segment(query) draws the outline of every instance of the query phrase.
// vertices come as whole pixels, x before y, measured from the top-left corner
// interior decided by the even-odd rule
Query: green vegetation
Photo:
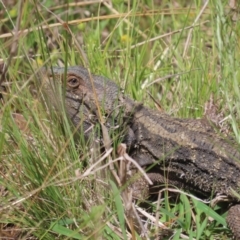
[[[124,211],[126,204],[122,199],[117,184],[109,179],[109,165],[105,174],[95,168],[85,175],[93,161],[101,157],[81,141],[76,143],[69,123],[64,115],[60,118],[58,114],[50,112],[37,98],[38,92],[33,85],[37,73],[42,65],[82,65],[90,68],[92,72],[112,79],[133,98],[153,108],[161,109],[171,115],[186,118],[203,118],[206,103],[213,99],[213,106],[208,112],[208,117],[216,120],[223,133],[227,132],[240,142],[239,124],[240,108],[240,69],[239,65],[240,53],[239,48],[240,24],[237,10],[229,7],[228,1],[183,1],[151,1],[143,0],[123,1],[115,0],[111,3],[96,1],[73,1],[63,5],[59,0],[52,1],[46,0],[43,5],[38,1],[13,1],[0,2],[0,65],[1,81],[6,89],[1,100],[0,166],[0,237],[15,237],[19,239],[131,239],[143,239],[126,224],[126,219],[132,219]],[[173,230],[172,239],[231,239],[231,234],[226,226],[225,215],[218,205],[214,208],[183,193],[171,198],[167,192],[161,195],[161,202],[150,203],[154,219],[157,211],[161,223]],[[151,239],[156,239],[156,233],[162,232],[148,219]],[[116,150],[110,155],[115,158]],[[205,7],[202,2],[207,2]]]

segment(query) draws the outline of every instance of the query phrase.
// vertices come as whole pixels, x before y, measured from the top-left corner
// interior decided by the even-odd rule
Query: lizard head
[[[76,126],[79,124],[80,119],[85,118],[89,119],[94,116],[94,117],[98,116],[98,108],[104,111],[101,113],[105,116],[110,116],[114,110],[115,114],[118,111],[121,100],[121,92],[116,84],[105,77],[93,75],[85,68],[77,66],[65,68],[63,67],[55,67],[51,69],[43,69],[41,72],[40,83],[41,91],[44,95],[44,99],[46,99],[49,104],[54,106],[54,108],[58,109],[62,98],[66,100],[64,106],[68,115]]]

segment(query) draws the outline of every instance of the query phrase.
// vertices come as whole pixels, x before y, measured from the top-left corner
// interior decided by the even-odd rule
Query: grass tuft
[[[211,98],[216,109],[213,115],[222,131],[232,136],[238,144],[240,142],[239,125],[240,108],[239,73],[239,14],[236,6],[228,5],[227,1],[190,1],[148,1],[144,0],[124,1],[115,0],[111,3],[104,1],[69,1],[66,5],[58,0],[41,2],[37,1],[0,1],[0,46],[1,102],[0,117],[1,121],[0,142],[0,235],[2,239],[131,239],[143,239],[128,224],[128,216],[125,210],[126,204],[121,197],[121,190],[110,178],[108,165],[100,171],[101,164],[91,168],[94,163],[103,156],[87,143],[83,137],[75,134],[65,114],[48,109],[38,96],[39,89],[33,84],[41,65],[57,66],[79,65],[89,67],[93,73],[105,76],[113,80],[130,96],[148,106],[181,118],[203,118],[207,104]],[[220,206],[212,207],[183,193],[173,198],[166,193],[158,202],[149,203],[154,220],[149,216],[143,217],[150,229],[148,237],[154,239],[164,230],[156,228],[158,218],[171,230],[164,239],[230,239],[231,234],[226,227],[225,214]],[[114,134],[113,153],[103,157],[102,163],[111,156],[115,160],[116,149],[120,140],[118,133]]]

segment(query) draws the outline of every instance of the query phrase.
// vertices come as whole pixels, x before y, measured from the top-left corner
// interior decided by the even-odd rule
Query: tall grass
[[[20,239],[115,239],[141,239],[126,223],[130,218],[123,202],[117,185],[106,175],[103,179],[95,167],[87,176],[82,175],[91,167],[93,162],[101,158],[96,151],[83,140],[76,139],[65,114],[54,113],[38,99],[38,89],[33,84],[39,69],[42,65],[75,65],[88,66],[93,73],[106,76],[116,82],[128,95],[150,107],[164,111],[171,115],[186,118],[203,118],[206,103],[212,94],[217,113],[231,136],[240,142],[239,129],[240,103],[239,84],[239,21],[233,20],[239,18],[238,13],[228,6],[228,2],[214,0],[207,2],[207,7],[203,9],[202,1],[159,1],[116,1],[100,3],[85,2],[64,4],[57,0],[53,2],[47,0],[43,5],[37,1],[21,1],[7,6],[0,3],[1,24],[0,47],[2,81],[7,91],[2,94],[0,146],[1,159],[0,176],[0,236],[4,239],[8,236]],[[160,203],[150,203],[152,215],[157,214],[162,222],[173,231],[164,238],[181,239],[228,239],[230,235],[225,222],[225,215],[217,205],[213,210],[208,205],[183,193],[176,197],[176,201],[169,201],[167,192]],[[145,218],[151,230],[146,236],[153,239],[163,231],[155,228],[157,224]],[[114,147],[112,157],[117,151]],[[15,30],[24,30],[18,34]]]

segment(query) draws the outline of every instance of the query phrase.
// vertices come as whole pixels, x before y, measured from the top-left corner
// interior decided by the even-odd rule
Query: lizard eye
[[[74,88],[78,87],[80,84],[80,79],[74,76],[70,76],[67,80],[67,83],[69,87]]]

